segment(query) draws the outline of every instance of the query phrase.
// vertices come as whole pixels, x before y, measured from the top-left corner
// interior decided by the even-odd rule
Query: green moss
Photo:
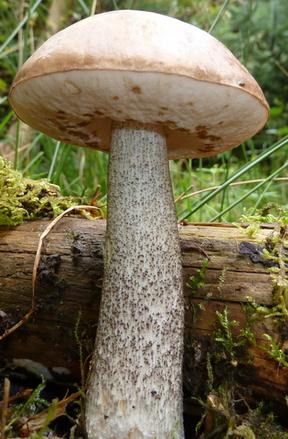
[[[71,197],[61,197],[58,186],[51,184],[46,179],[34,180],[23,177],[21,173],[13,169],[11,164],[0,156],[0,225],[5,226],[15,226],[20,224],[27,220],[29,220],[46,217],[54,217],[69,207],[76,203]]]
[[[222,312],[216,311],[218,323],[217,328],[213,334],[214,348],[207,356],[207,380],[209,384],[204,405],[204,412],[200,424],[203,425],[204,419],[210,426],[210,431],[205,431],[208,437],[215,438],[221,437],[225,438],[262,439],[288,439],[288,432],[280,426],[274,414],[270,412],[266,404],[260,403],[258,407],[251,408],[245,400],[245,389],[237,383],[237,366],[247,361],[245,354],[247,345],[256,343],[253,327],[255,323],[269,318],[279,332],[279,341],[267,334],[263,334],[268,342],[262,348],[270,358],[276,361],[280,367],[288,367],[287,353],[282,348],[281,333],[287,334],[288,322],[288,260],[287,256],[288,240],[288,210],[269,205],[268,207],[250,215],[243,216],[242,220],[250,224],[246,232],[251,238],[258,234],[261,223],[274,223],[275,226],[266,240],[262,258],[271,263],[268,269],[272,278],[273,288],[273,306],[265,306],[257,304],[252,298],[247,298],[247,303],[243,304],[246,320],[245,326],[241,330],[237,330],[238,322],[230,319],[226,307]],[[219,367],[226,372],[219,378]]]
[[[234,367],[238,365],[239,359],[243,358],[243,351],[242,347],[246,345],[255,343],[255,336],[248,321],[246,325],[240,331],[236,332],[234,330],[239,326],[239,322],[235,320],[230,320],[227,308],[226,306],[222,312],[216,311],[218,326],[213,335],[213,338],[217,344],[217,348],[218,352],[216,352],[215,357],[216,363],[219,359],[224,360]]]
[[[264,260],[268,261],[271,266],[268,269],[272,280],[273,290],[273,305],[269,307],[260,306],[251,299],[247,302],[246,311],[254,321],[270,318],[278,328],[280,336],[282,331],[286,333],[288,326],[288,258],[287,254],[288,242],[288,209],[278,207],[274,204],[270,204],[261,210],[253,213],[247,213],[241,217],[241,221],[250,223],[249,229],[253,229],[261,223],[274,223],[275,225],[265,242],[265,247],[262,254]],[[269,334],[264,334],[269,343],[263,348],[271,358],[278,362],[279,366],[284,367],[288,367],[287,355],[281,350],[281,340],[274,340]]]
[[[250,223],[246,230],[246,233],[249,238],[253,238],[256,237],[260,230],[260,224],[258,223]]]
[[[185,367],[191,372],[184,377],[185,391],[189,398],[198,403],[201,410],[195,430],[197,437],[213,439],[239,438],[246,439],[288,439],[287,429],[280,425],[283,421],[270,411],[278,412],[277,406],[267,401],[260,402],[257,392],[257,385],[254,393],[251,386],[247,386],[248,377],[242,376],[251,372],[253,381],[254,368],[252,355],[247,347],[255,345],[277,363],[279,368],[288,368],[288,357],[284,343],[287,339],[288,324],[288,211],[271,205],[261,211],[242,218],[245,223],[251,224],[247,231],[248,236],[256,239],[262,223],[274,223],[265,242],[260,245],[256,242],[251,245],[251,252],[259,257],[252,262],[262,264],[270,274],[273,286],[273,302],[267,306],[258,303],[248,296],[242,305],[246,323],[241,328],[239,322],[233,319],[226,307],[216,310],[217,321],[212,337],[203,335],[198,331],[195,336],[192,328],[187,334]],[[196,330],[200,329],[194,324],[197,317],[194,306],[193,298],[197,297],[197,291],[205,286],[205,274],[207,260],[189,281],[190,294],[186,299],[194,317],[192,324]],[[264,335],[267,343],[256,341],[255,323],[267,321],[267,333],[272,327],[275,338],[268,334]],[[218,289],[221,298],[221,290],[226,284],[226,267],[223,268],[218,278]],[[205,305],[205,301],[201,300],[201,306]],[[211,300],[208,293],[206,300]]]
[[[288,209],[280,207],[273,203],[268,203],[265,207],[261,209],[256,211],[252,210],[247,210],[241,217],[240,222],[243,222],[251,224],[270,223],[280,223],[284,225],[288,225]]]
[[[197,269],[195,275],[190,277],[187,286],[190,288],[192,296],[205,286],[205,275],[208,267],[209,261],[205,258],[203,261],[201,269]]]

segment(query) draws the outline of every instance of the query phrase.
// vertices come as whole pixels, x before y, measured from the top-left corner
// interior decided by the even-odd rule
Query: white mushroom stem
[[[99,322],[89,388],[87,398],[86,424],[89,439],[143,439],[179,439],[184,437],[182,415],[182,364],[184,315],[180,250],[167,156],[165,137],[159,130],[131,124],[117,124],[113,128],[109,170],[108,216],[105,255],[105,271]]]

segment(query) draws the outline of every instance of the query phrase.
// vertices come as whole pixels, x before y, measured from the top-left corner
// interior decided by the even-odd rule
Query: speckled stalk
[[[89,439],[179,439],[184,437],[182,415],[182,365],[184,310],[183,304],[181,259],[168,163],[165,138],[159,130],[130,124],[113,126],[109,171],[108,216],[105,255],[105,270],[101,308],[87,401],[86,424]]]

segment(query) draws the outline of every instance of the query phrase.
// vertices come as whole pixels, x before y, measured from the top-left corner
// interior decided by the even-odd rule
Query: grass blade
[[[21,143],[21,124],[20,120],[17,121],[16,134],[15,150],[14,163],[14,167],[17,171],[18,168],[20,143]]]
[[[44,155],[43,151],[40,151],[29,163],[24,169],[22,172],[23,175],[25,175],[30,168]]]
[[[220,193],[232,183],[244,174],[267,158],[281,149],[288,144],[288,135],[285,138],[277,142],[260,154],[257,158],[246,164],[235,173],[232,176],[216,189],[199,200],[199,202],[189,211],[185,211],[180,214],[178,220],[182,221],[188,218],[217,195]]]
[[[14,113],[13,111],[10,111],[3,119],[1,123],[0,124],[0,133],[3,130],[8,123],[12,117]]]
[[[16,27],[10,35],[4,42],[0,47],[0,55],[4,50],[10,43],[18,33],[20,29],[24,26],[29,19],[29,18],[36,10],[43,0],[36,0],[36,2],[34,4],[25,16]]]
[[[85,14],[88,16],[90,15],[89,9],[83,0],[78,0],[78,2],[82,8]]]
[[[214,29],[219,21],[227,6],[228,6],[229,0],[225,0],[222,6],[218,12],[218,13],[208,31],[208,33],[212,33]]]
[[[51,180],[54,170],[56,161],[59,151],[61,143],[60,141],[57,141],[54,153],[52,159],[52,160],[48,174],[48,181],[52,181]]]
[[[210,222],[216,221],[218,219],[223,215],[229,211],[260,188],[261,187],[272,180],[280,173],[285,169],[288,167],[288,160],[286,163],[274,172],[264,180],[258,184],[234,202],[212,218],[211,217]]]

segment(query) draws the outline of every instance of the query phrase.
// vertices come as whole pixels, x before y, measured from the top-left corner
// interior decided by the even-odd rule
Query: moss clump
[[[15,226],[20,224],[27,220],[29,220],[46,217],[53,217],[75,204],[75,200],[70,197],[65,197],[61,196],[59,187],[50,183],[45,179],[35,180],[24,178],[21,173],[13,169],[11,164],[0,156],[0,225],[9,226]]]
[[[240,219],[240,222],[250,223],[250,225],[256,224],[271,223],[278,223],[284,225],[288,225],[288,209],[284,207],[280,207],[273,203],[270,203],[261,209],[256,211],[252,210],[244,211],[244,212]]]
[[[259,320],[268,318],[272,319],[276,327],[278,327],[279,339],[274,340],[269,334],[263,334],[268,342],[263,348],[271,358],[278,362],[279,366],[288,368],[288,363],[287,350],[281,348],[282,344],[287,339],[288,317],[288,257],[287,253],[288,245],[288,209],[284,207],[280,207],[271,203],[262,209],[251,213],[247,212],[241,217],[241,221],[250,222],[250,226],[257,226],[261,223],[274,223],[274,227],[266,240],[264,248],[262,251],[263,261],[271,265],[268,269],[272,278],[273,290],[273,307],[267,307],[261,306],[250,299],[248,305],[250,309],[254,309],[254,320]]]

